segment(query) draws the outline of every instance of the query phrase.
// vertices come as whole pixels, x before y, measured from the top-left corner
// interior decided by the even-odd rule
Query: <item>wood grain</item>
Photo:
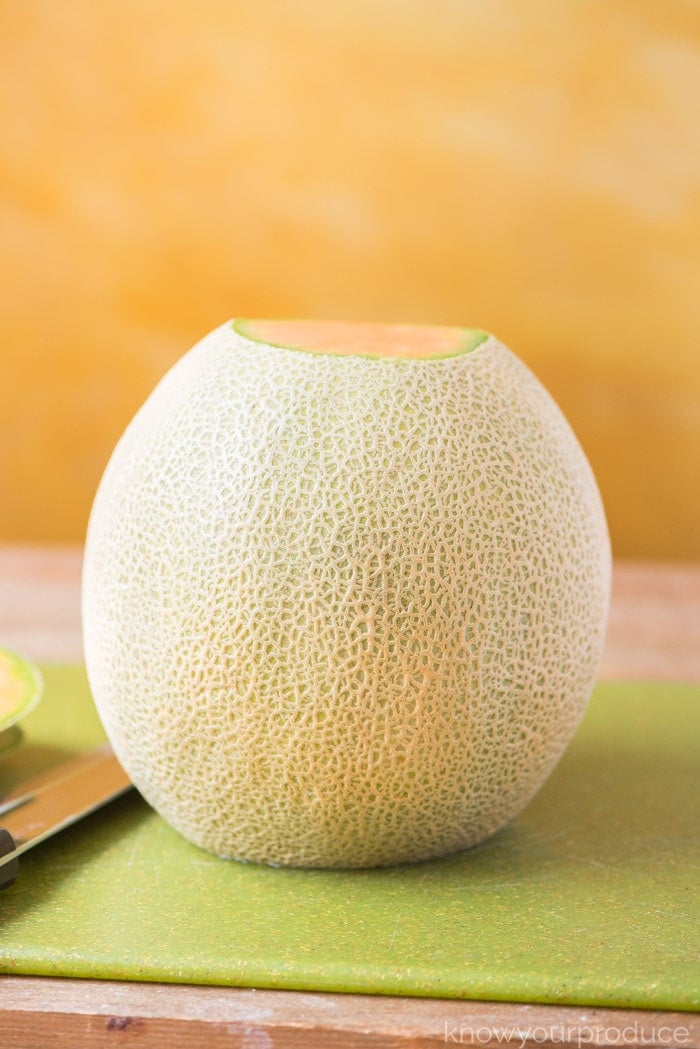
[[[458,1044],[486,1047],[503,1046],[639,1046],[700,1047],[700,1018],[690,1014],[370,996],[6,976],[0,978],[0,1049],[45,1049],[47,1043],[68,1049],[94,1049],[117,1046],[127,1049],[194,1049],[198,1046],[255,1049],[410,1049]],[[616,565],[609,633],[601,677],[700,682],[700,565],[620,563]],[[0,546],[0,643],[40,660],[75,661],[82,657],[79,587],[81,549],[72,547]]]
[[[5,1037],[11,1031],[24,1040],[2,1043],[27,1049],[45,1049],[47,1037],[57,1041],[57,1032],[66,1031],[71,1049],[105,1046],[181,1049],[229,1047],[299,1049],[353,1049],[357,1046],[410,1049],[458,1044],[487,1047],[502,1045],[533,1046],[625,1045],[692,1046],[700,1045],[700,1018],[691,1014],[611,1009],[598,1009],[356,995],[139,984],[12,976],[0,978],[0,1019]]]

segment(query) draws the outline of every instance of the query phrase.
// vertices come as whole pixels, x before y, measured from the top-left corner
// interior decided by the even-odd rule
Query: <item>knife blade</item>
[[[0,798],[0,889],[9,887],[15,879],[18,871],[18,858],[29,849],[69,826],[130,789],[132,785],[110,747],[104,746],[71,759],[25,782]]]

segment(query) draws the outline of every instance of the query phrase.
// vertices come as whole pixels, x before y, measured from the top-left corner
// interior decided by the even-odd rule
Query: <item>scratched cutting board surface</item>
[[[697,818],[700,741],[700,686],[609,683],[599,685],[575,741],[545,787],[517,820],[480,848],[437,861],[383,870],[346,872],[274,869],[220,860],[183,841],[133,792],[22,857],[16,885],[0,894],[0,968],[1,972],[318,990],[692,1010],[700,1005]],[[0,793],[23,777],[104,739],[81,666],[46,666],[47,695],[26,723],[27,743],[0,762]]]

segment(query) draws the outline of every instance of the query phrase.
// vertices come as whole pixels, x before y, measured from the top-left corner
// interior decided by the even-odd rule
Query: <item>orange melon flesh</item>
[[[234,322],[234,330],[250,340],[279,347],[342,356],[350,355],[377,358],[398,358],[416,360],[450,357],[470,352],[487,339],[489,334],[478,329],[444,326],[418,326],[403,324],[358,323],[338,321],[270,320],[242,319]]]

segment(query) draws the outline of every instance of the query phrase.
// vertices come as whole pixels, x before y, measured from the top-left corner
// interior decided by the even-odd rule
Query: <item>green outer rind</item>
[[[396,357],[363,353],[340,353],[337,357],[360,357],[364,359],[387,362],[406,361],[437,361],[451,359],[472,353],[488,340],[494,337],[490,333],[478,328],[461,328],[463,335],[463,343],[451,353],[437,354],[426,357]],[[257,338],[246,330],[245,326],[251,322],[249,318],[238,318],[230,322],[234,332],[249,341],[261,345],[319,356],[333,356],[322,351],[307,349],[303,347],[271,342]],[[284,322],[291,322],[287,317]]]
[[[0,731],[5,730],[30,713],[38,704],[43,693],[44,685],[43,677],[38,667],[29,660],[10,650],[0,647],[0,655],[8,660],[17,678],[24,686],[23,694],[18,704],[10,713],[0,717]]]

